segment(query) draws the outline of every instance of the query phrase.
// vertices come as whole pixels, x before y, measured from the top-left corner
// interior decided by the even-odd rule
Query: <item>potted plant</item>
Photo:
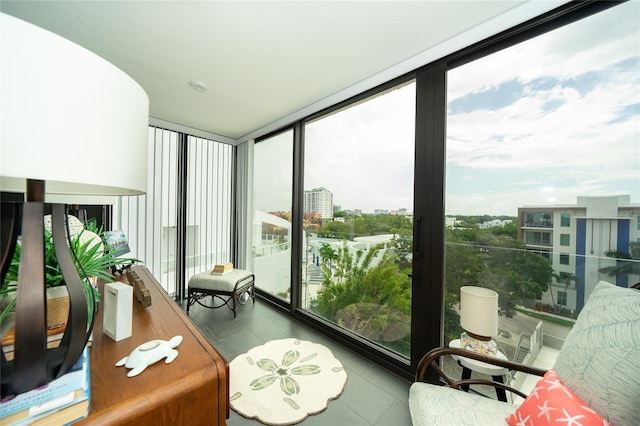
[[[93,297],[98,301],[100,296],[96,284],[96,280],[101,279],[107,282],[112,282],[114,278],[111,272],[111,268],[122,264],[140,262],[136,259],[116,257],[113,251],[110,251],[104,243],[104,230],[98,227],[94,218],[83,224],[73,216],[69,216],[70,223],[74,221],[77,232],[71,231],[71,247],[75,253],[72,257],[84,286],[89,306],[89,317],[93,316]],[[45,258],[45,285],[48,290],[61,290],[65,293],[66,288],[61,270],[57,260],[51,231],[45,228],[44,234]],[[10,297],[17,289],[18,272],[20,259],[20,244],[17,244],[11,264],[6,276],[0,287],[0,295],[5,301],[5,306],[0,314],[0,325],[15,306],[16,299]],[[62,314],[66,321],[67,312]],[[51,298],[59,297],[59,293]]]

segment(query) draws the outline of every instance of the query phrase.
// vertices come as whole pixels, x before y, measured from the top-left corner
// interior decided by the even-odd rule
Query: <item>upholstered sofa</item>
[[[415,383],[411,384],[409,402],[413,425],[518,425],[563,424],[584,425],[593,424],[623,426],[640,425],[640,291],[620,287],[601,281],[596,286],[566,339],[551,370],[545,371],[453,348],[436,348],[425,355],[418,366]],[[465,381],[449,378],[439,367],[438,358],[451,355],[460,355],[514,370],[542,376],[529,396],[505,385],[487,380],[469,379]],[[499,401],[471,392],[462,392],[460,387],[479,382],[506,389],[526,399],[520,404]],[[551,415],[561,416],[555,424]],[[427,380],[445,385],[425,383]],[[555,408],[546,405],[555,402]]]

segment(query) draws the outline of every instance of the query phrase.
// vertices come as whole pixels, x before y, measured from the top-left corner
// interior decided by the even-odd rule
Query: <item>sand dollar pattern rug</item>
[[[307,341],[291,338],[274,340],[253,348],[246,353],[238,356],[230,364],[230,403],[232,408],[242,416],[256,419],[265,424],[272,425],[290,425],[300,422],[310,415],[323,411],[331,400],[337,398],[342,392],[346,383],[347,375],[342,365],[325,346]]]

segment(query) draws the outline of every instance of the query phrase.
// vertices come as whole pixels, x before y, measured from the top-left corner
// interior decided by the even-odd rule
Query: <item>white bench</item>
[[[255,304],[255,278],[253,273],[249,271],[240,269],[234,269],[230,272],[223,275],[214,275],[209,270],[193,276],[189,279],[188,286],[188,300],[186,312],[189,313],[189,308],[197,302],[201,306],[214,309],[225,305],[232,310],[235,319],[238,306],[245,303],[247,299],[243,299],[243,294],[248,293]],[[212,296],[212,301],[218,298],[224,303],[216,306],[213,302],[210,306],[200,301],[207,296]]]

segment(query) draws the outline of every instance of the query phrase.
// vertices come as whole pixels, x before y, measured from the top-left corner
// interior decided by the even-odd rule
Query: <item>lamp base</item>
[[[485,355],[489,355],[493,356],[497,355],[497,345],[496,341],[489,337],[488,340],[482,340],[475,338],[471,336],[464,331],[461,335],[461,343],[460,347],[464,349],[472,351]]]

